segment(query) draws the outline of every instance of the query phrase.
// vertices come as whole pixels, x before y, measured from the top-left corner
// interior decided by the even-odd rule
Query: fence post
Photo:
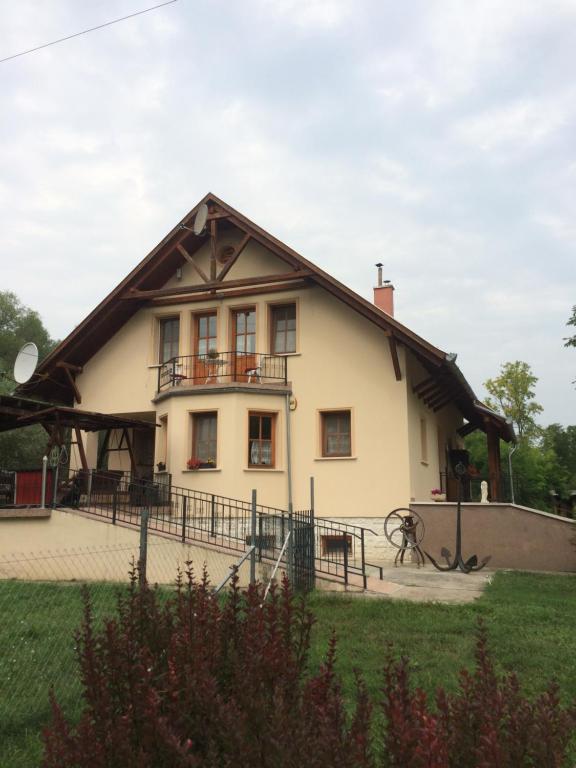
[[[91,503],[91,499],[93,479],[93,469],[89,469],[88,475],[87,488],[86,500],[87,504],[87,508],[90,509]]]
[[[361,529],[361,557],[362,567],[363,585],[364,589],[367,589],[367,578],[365,560],[365,531],[363,527]]]
[[[251,512],[251,538],[250,543],[253,548],[250,557],[250,583],[255,585],[256,579],[256,551],[255,547],[257,531],[256,508],[257,493],[256,489],[252,489]]]
[[[348,585],[348,537],[345,532],[342,534],[343,538],[343,543],[344,547],[343,551],[344,555],[344,581],[345,585]]]
[[[139,572],[139,583],[142,587],[146,582],[147,560],[147,541],[148,529],[149,509],[146,507],[142,509],[140,525],[140,542],[138,568]]]
[[[316,540],[315,515],[315,480],[312,475],[310,478],[310,524],[311,528],[310,545],[311,584],[311,589],[315,588],[315,578]]]
[[[113,490],[112,507],[112,524],[116,524],[117,508],[117,489],[115,486]]]
[[[262,549],[263,543],[262,545],[263,531],[263,519],[261,513],[258,517],[258,561],[261,562],[262,560]]]
[[[187,498],[184,494],[182,497],[182,524],[181,539],[184,544],[186,537],[187,512]]]
[[[42,461],[42,475],[41,498],[41,507],[45,509],[46,493],[47,471],[48,456],[44,455]]]
[[[215,535],[215,495],[211,493],[211,529],[210,534],[213,538]]]
[[[52,507],[54,510],[56,506],[57,496],[58,481],[59,471],[59,461],[53,469],[52,479],[53,477],[53,492]]]

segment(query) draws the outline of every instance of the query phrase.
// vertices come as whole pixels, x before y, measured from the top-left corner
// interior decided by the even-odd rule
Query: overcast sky
[[[180,0],[172,5],[0,65],[0,230],[1,288],[15,291],[25,304],[39,311],[53,337],[63,338],[175,224],[207,191],[211,191],[361,294],[371,299],[377,260],[385,263],[385,277],[395,282],[396,317],[442,349],[458,353],[458,363],[479,396],[485,395],[481,384],[507,361],[526,360],[538,377],[537,398],[544,406],[543,423],[576,424],[576,350],[562,347],[572,306],[576,303],[576,80],[576,0],[407,0],[211,0]],[[0,58],[156,4],[154,0],[17,0],[0,0]]]

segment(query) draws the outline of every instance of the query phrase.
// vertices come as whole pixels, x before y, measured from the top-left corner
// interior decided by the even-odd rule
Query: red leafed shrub
[[[375,710],[359,677],[353,713],[347,713],[335,667],[336,641],[332,638],[325,663],[314,676],[306,666],[313,618],[302,602],[293,598],[287,581],[262,605],[262,591],[255,586],[242,593],[235,582],[225,602],[212,598],[206,578],[197,583],[189,572],[171,599],[133,579],[128,593],[119,599],[117,615],[96,632],[89,600],[86,596],[84,620],[77,641],[86,704],[79,725],[71,727],[54,699],[52,724],[45,732],[44,768],[388,768],[522,768],[559,768],[576,722],[576,710],[562,710],[554,687],[531,704],[522,697],[515,677],[498,679],[487,651],[485,630],[479,629],[476,667],[473,673],[461,672],[460,690],[452,696],[440,690],[432,711],[423,692],[411,688],[407,660],[385,659],[382,707]]]
[[[386,661],[383,695],[383,706],[386,726],[384,736],[385,752],[383,765],[392,768],[557,768],[566,765],[566,754],[576,730],[576,705],[561,709],[556,684],[550,684],[546,691],[532,703],[522,695],[518,681],[514,674],[498,677],[488,650],[486,628],[480,623],[477,634],[476,665],[473,672],[460,671],[459,690],[450,696],[440,687],[436,694],[436,708],[431,712],[423,691],[411,689],[407,659],[395,661],[390,657]]]

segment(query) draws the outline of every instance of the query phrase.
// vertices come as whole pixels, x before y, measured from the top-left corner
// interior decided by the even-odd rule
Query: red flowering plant
[[[187,468],[190,470],[198,470],[202,465],[202,461],[196,457],[192,457],[187,460]]]

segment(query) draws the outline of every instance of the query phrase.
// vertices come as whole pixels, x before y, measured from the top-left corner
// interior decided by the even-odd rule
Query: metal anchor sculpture
[[[479,566],[478,563],[478,555],[473,555],[465,562],[462,555],[461,509],[462,483],[462,479],[466,474],[466,469],[463,464],[459,463],[453,468],[458,480],[457,520],[456,525],[456,551],[453,561],[445,566],[439,565],[435,559],[427,552],[425,551],[426,556],[437,570],[445,572],[455,570],[459,568],[462,572],[467,573],[480,570],[485,567],[490,559],[490,556],[486,557]],[[447,561],[449,558],[449,552],[444,548],[442,552],[447,552]]]

